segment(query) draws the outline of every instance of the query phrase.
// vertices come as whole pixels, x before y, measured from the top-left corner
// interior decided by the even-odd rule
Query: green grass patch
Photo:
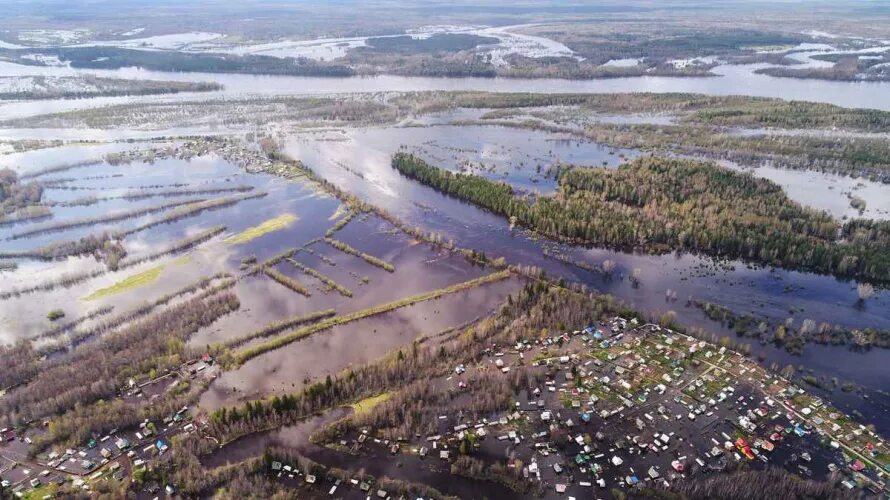
[[[335,309],[327,309],[281,320],[270,323],[260,329],[243,336],[231,339],[223,343],[222,347],[231,348],[237,347],[257,338],[272,336],[280,332],[299,325],[315,321],[336,315]]]
[[[298,220],[298,217],[290,213],[286,213],[276,217],[265,221],[259,225],[247,229],[242,232],[227,239],[227,243],[231,245],[237,245],[246,243],[269,233],[283,229],[288,227]]]
[[[352,409],[354,410],[355,416],[359,417],[367,414],[378,405],[388,400],[393,396],[392,392],[388,391],[377,395],[366,398],[351,405]]]
[[[310,291],[298,281],[290,277],[271,268],[266,268],[262,271],[269,277],[280,284],[294,291],[307,297],[311,296]]]
[[[41,500],[46,497],[54,498],[59,486],[55,484],[43,484],[22,494],[25,500]]]
[[[333,247],[345,253],[361,258],[370,264],[381,268],[390,273],[395,272],[395,268],[392,264],[374,256],[363,252],[341,241],[325,236],[324,241]]]
[[[155,283],[159,278],[166,265],[161,265],[149,269],[145,271],[128,277],[108,287],[97,290],[82,299],[88,301],[95,300],[127,291],[136,288],[150,285]]]
[[[312,276],[326,285],[329,290],[335,290],[342,295],[346,297],[352,297],[353,293],[351,290],[339,284],[334,280],[303,264],[293,259],[287,259],[292,265],[306,274]]]

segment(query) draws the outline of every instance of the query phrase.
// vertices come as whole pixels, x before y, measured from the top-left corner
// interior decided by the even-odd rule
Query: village
[[[333,449],[379,460],[397,461],[400,467],[426,468],[441,473],[461,475],[461,457],[504,464],[502,479],[512,478],[524,494],[551,498],[616,497],[635,488],[653,487],[680,479],[734,470],[779,467],[809,479],[839,478],[847,489],[886,494],[890,455],[883,438],[802,389],[739,354],[653,324],[615,318],[605,323],[507,346],[491,346],[477,365],[458,365],[447,379],[447,390],[461,392],[466,386],[464,379],[477,370],[505,374],[524,365],[546,373],[546,383],[516,395],[513,409],[481,420],[465,419],[462,412],[439,416],[439,433],[414,439],[386,440],[367,427],[328,446]],[[2,429],[0,477],[18,498],[51,498],[54,486],[68,485],[89,494],[105,482],[138,481],[147,499],[176,495],[175,485],[142,483],[146,469],[162,461],[177,434],[200,432],[200,423],[185,406],[159,422],[144,422],[136,428],[120,429],[93,438],[76,449],[49,450],[32,457],[28,449],[44,428],[32,425],[25,430]],[[374,478],[364,475],[343,479],[277,460],[270,463],[268,473],[282,483],[314,495],[347,498],[399,498],[374,485]],[[150,400],[186,381],[210,380],[218,374],[213,358],[206,355],[148,382],[123,388],[119,397],[125,400]]]
[[[491,346],[477,365],[458,365],[447,379],[450,392],[465,389],[464,379],[476,371],[505,373],[524,365],[547,373],[543,386],[517,394],[513,409],[478,421],[464,419],[462,413],[439,416],[439,434],[404,440],[379,439],[373,429],[364,429],[330,446],[350,453],[455,474],[460,468],[451,466],[466,456],[489,462],[506,462],[505,473],[517,479],[524,492],[555,498],[614,497],[634,488],[650,487],[684,478],[746,468],[781,467],[804,478],[841,477],[845,488],[886,494],[890,460],[884,439],[793,384],[739,354],[653,324],[638,325],[636,321],[615,318],[608,322],[509,346]],[[48,451],[31,458],[28,451],[33,440],[44,429],[32,427],[20,434],[15,429],[2,429],[0,478],[20,498],[51,498],[52,487],[69,483],[89,494],[102,482],[141,480],[147,467],[164,458],[175,435],[201,431],[186,406],[159,422],[143,422],[138,428],[114,430],[73,449]],[[317,494],[348,498],[392,497],[365,475],[346,480],[300,469],[299,465],[272,461],[268,473],[284,483]],[[151,399],[187,380],[214,378],[218,367],[206,356],[149,382],[125,388],[119,396],[126,400]],[[175,485],[143,484],[147,498],[176,495]]]
[[[846,489],[886,495],[890,460],[884,439],[793,384],[739,354],[653,324],[638,325],[636,321],[616,318],[604,324],[508,346],[491,346],[485,359],[475,366],[456,365],[449,390],[460,391],[467,386],[463,379],[477,370],[507,373],[527,364],[547,372],[547,382],[532,391],[517,394],[514,409],[479,420],[464,419],[461,413],[439,416],[439,433],[418,439],[388,440],[378,438],[374,429],[366,428],[354,435],[345,436],[333,447],[380,460],[398,461],[401,468],[422,465],[433,470],[450,469],[452,474],[461,473],[462,456],[503,465],[502,476],[488,479],[512,484],[521,491],[551,498],[619,497],[630,489],[666,485],[680,479],[726,471],[780,467],[805,479],[839,478]],[[356,483],[364,493],[370,489],[366,483]]]
[[[167,454],[176,435],[198,432],[191,409],[187,406],[178,409],[159,422],[146,421],[133,428],[113,429],[103,436],[95,436],[76,448],[50,449],[34,455],[31,449],[38,436],[46,433],[49,421],[23,426],[19,429],[2,429],[0,447],[0,480],[16,497],[36,499],[53,498],[57,489],[63,486],[88,494],[102,488],[103,483],[117,484],[136,480],[148,497],[172,495],[176,492],[172,484],[141,483],[145,473]],[[208,354],[198,359],[190,360],[176,370],[140,384],[131,380],[118,396],[123,400],[135,403],[157,400],[163,393],[173,391],[185,384],[211,380],[218,372],[218,368]]]

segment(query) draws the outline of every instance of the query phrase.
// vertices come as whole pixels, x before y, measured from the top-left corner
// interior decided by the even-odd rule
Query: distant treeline
[[[471,50],[480,45],[493,44],[499,43],[499,39],[494,37],[488,37],[471,34],[455,33],[440,33],[424,38],[416,38],[408,35],[389,37],[378,37],[370,38],[366,41],[367,47],[360,47],[354,50],[361,52],[369,51],[407,54],[430,53]]]
[[[744,96],[713,96],[689,93],[639,93],[617,94],[605,93],[583,94],[507,93],[494,93],[474,91],[455,91],[451,92],[420,92],[403,94],[391,101],[407,112],[424,113],[464,107],[480,109],[501,109],[558,106],[577,106],[582,112],[612,114],[658,113],[676,115],[686,122],[737,127],[770,127],[787,129],[808,128],[837,128],[873,132],[890,131],[890,112],[872,109],[846,108],[831,104]]]
[[[183,92],[203,92],[221,90],[223,85],[211,82],[187,82],[140,80],[132,80],[98,77],[90,75],[75,77],[51,77],[37,76],[29,77],[32,81],[33,88],[26,90],[0,92],[0,100],[72,99],[134,95],[150,95],[167,94]]]
[[[282,58],[260,55],[204,54],[189,53],[172,51],[155,51],[139,50],[111,47],[66,47],[39,49],[40,54],[54,56],[76,68],[103,69],[116,69],[135,66],[154,71],[179,72],[234,73],[303,76],[351,76],[355,73],[351,68],[340,65],[320,63],[306,58]],[[0,50],[0,55],[14,58],[17,63],[35,65],[34,61],[20,57],[34,52],[38,49],[17,50]]]
[[[653,157],[643,157],[613,170],[574,168],[560,174],[558,194],[529,201],[516,195],[510,185],[491,181],[476,175],[457,174],[431,166],[413,155],[401,153],[394,156],[392,166],[404,175],[445,193],[514,219],[520,224],[542,234],[565,241],[662,253],[674,250],[696,251],[720,257],[743,259],[767,264],[883,283],[890,283],[890,222],[852,220],[842,226],[826,213],[806,208],[788,199],[780,187],[772,182],[699,161]]]

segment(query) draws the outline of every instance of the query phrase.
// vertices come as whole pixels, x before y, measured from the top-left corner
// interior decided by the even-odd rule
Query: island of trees
[[[570,242],[663,253],[675,250],[699,252],[719,257],[738,259],[880,283],[890,282],[890,256],[886,251],[890,238],[890,222],[855,219],[841,224],[826,213],[804,207],[790,200],[776,183],[699,161],[648,156],[629,162],[614,170],[571,168],[560,173],[557,194],[531,199],[519,195],[508,185],[473,175],[454,173],[432,166],[412,154],[398,153],[393,157],[392,166],[404,175],[442,192],[512,219],[521,225],[549,237]]]

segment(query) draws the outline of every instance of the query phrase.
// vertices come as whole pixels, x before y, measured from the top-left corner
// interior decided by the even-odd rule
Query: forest
[[[379,37],[369,38],[366,42],[369,47],[360,47],[354,50],[361,52],[371,51],[378,52],[392,52],[406,55],[411,54],[447,52],[470,50],[480,45],[491,44],[497,44],[499,40],[493,37],[488,37],[471,34],[453,33],[440,33],[424,38],[415,38],[408,35],[388,37]]]
[[[607,114],[665,114],[678,116],[682,122],[706,125],[759,128],[764,127],[787,129],[808,128],[837,128],[867,132],[879,132],[890,131],[890,112],[863,108],[847,108],[824,103],[744,96],[715,96],[689,93],[563,94],[529,93],[498,93],[463,91],[447,92],[411,92],[395,97],[392,102],[405,112],[424,113],[465,107],[479,109],[512,109],[523,110],[556,106],[573,106],[584,115]]]
[[[149,51],[110,47],[94,47],[72,47],[39,49],[40,53],[47,56],[54,56],[76,68],[103,69],[116,69],[135,66],[154,71],[262,74],[301,76],[352,76],[355,71],[345,66],[319,63],[305,58],[281,58],[259,55],[200,54],[170,51]],[[18,64],[35,65],[34,61],[23,57],[35,51],[31,49],[25,50],[0,49],[0,55],[14,59]]]
[[[725,169],[707,162],[646,156],[624,164],[614,171],[576,168],[564,170],[558,179],[559,189],[555,196],[539,197],[531,201],[516,194],[509,185],[491,181],[476,175],[457,174],[432,166],[411,154],[399,153],[393,157],[392,166],[402,174],[437,190],[517,221],[520,225],[546,236],[569,242],[664,253],[676,250],[701,252],[705,254],[882,283],[890,283],[890,259],[885,250],[890,238],[890,223],[854,220],[842,225],[825,213],[803,207],[787,198],[779,186],[767,180]]]
[[[22,183],[17,173],[13,170],[8,168],[0,169],[0,222],[6,216],[19,210],[39,203],[43,194],[43,187],[39,182],[33,181],[26,183]]]
[[[223,85],[212,82],[185,82],[142,80],[130,80],[115,78],[105,78],[88,75],[77,77],[50,77],[38,76],[30,77],[30,89],[26,90],[22,89],[0,91],[0,101],[5,100],[68,99],[75,99],[91,97],[106,97],[132,95],[148,95],[171,94],[183,92],[205,92],[221,90]]]

